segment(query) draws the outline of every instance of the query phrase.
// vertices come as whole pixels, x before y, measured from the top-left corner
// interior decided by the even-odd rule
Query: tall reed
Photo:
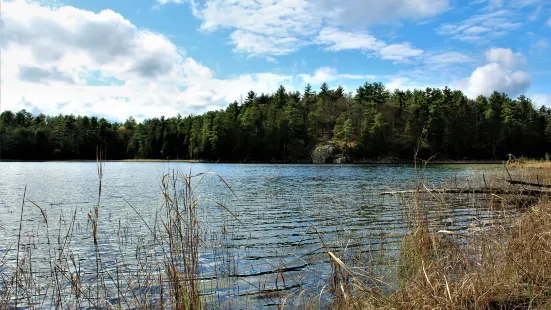
[[[488,226],[482,226],[470,231],[456,232],[448,230],[444,224],[437,225],[431,224],[427,219],[429,211],[425,203],[432,199],[444,202],[453,207],[456,198],[451,195],[431,193],[427,185],[420,181],[414,195],[414,203],[404,206],[405,212],[414,216],[406,217],[408,232],[403,238],[397,269],[398,285],[391,290],[381,287],[373,289],[359,288],[358,293],[347,298],[338,298],[332,306],[336,309],[549,309],[551,305],[551,213],[551,202],[546,195],[536,199],[519,195],[490,195],[489,199],[483,195],[473,197],[486,203],[486,209],[496,213],[499,208],[513,210],[512,214],[521,207],[519,216],[511,218],[497,218]],[[539,170],[519,170],[515,175],[531,180],[538,178],[540,182],[551,180],[551,165],[544,167],[535,164]],[[484,177],[484,183],[492,182],[506,186],[502,180],[488,180]]]

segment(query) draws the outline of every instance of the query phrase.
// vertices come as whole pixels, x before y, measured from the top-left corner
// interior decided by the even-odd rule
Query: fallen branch
[[[527,182],[523,181],[511,180],[507,180],[507,182],[513,185],[524,185],[536,187],[545,188],[551,188],[551,185],[538,183]]]
[[[394,195],[403,194],[426,193],[454,194],[491,194],[512,195],[535,196],[551,196],[551,191],[530,189],[513,189],[491,188],[477,188],[473,189],[465,188],[451,188],[449,189],[418,190],[395,191],[391,192],[383,192],[379,195]]]

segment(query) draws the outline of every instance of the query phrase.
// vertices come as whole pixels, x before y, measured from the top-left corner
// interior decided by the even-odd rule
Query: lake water
[[[326,254],[321,249],[320,233],[326,243],[338,249],[346,247],[350,250],[370,245],[373,249],[383,239],[390,253],[399,248],[399,238],[404,232],[403,210],[399,198],[379,196],[379,192],[410,189],[415,186],[416,174],[411,165],[308,165],[274,164],[219,164],[148,162],[106,162],[104,168],[102,194],[99,213],[99,245],[105,269],[114,268],[123,260],[129,267],[137,258],[136,251],[148,251],[151,235],[144,221],[151,227],[155,226],[156,215],[165,202],[161,189],[161,177],[168,172],[176,170],[194,173],[210,171],[217,173],[231,186],[233,193],[215,175],[205,176],[196,185],[196,193],[201,206],[200,219],[205,231],[205,245],[200,254],[202,276],[206,286],[223,296],[220,300],[231,308],[244,304],[250,307],[268,307],[281,303],[280,295],[267,294],[275,289],[297,296],[300,292],[321,290],[325,286],[331,270]],[[54,244],[69,236],[66,246],[82,263],[82,272],[93,280],[95,264],[88,266],[84,262],[94,260],[94,246],[87,215],[97,203],[98,195],[97,164],[92,162],[55,162],[33,163],[0,162],[0,254],[4,263],[0,265],[0,273],[7,274],[14,268],[20,221],[20,214],[25,186],[25,196],[45,210],[49,223],[50,242]],[[22,249],[33,249],[32,259],[39,278],[47,280],[45,225],[39,210],[27,201],[24,208],[21,239]],[[433,165],[426,168],[423,174],[429,186],[437,186],[446,180],[457,182],[479,182],[482,174],[502,173],[499,165]],[[485,215],[475,208],[467,197],[462,205],[435,215],[435,221],[448,224],[450,229],[467,230],[471,224],[484,219]],[[48,293],[43,292],[35,299],[43,306],[48,305]],[[207,284],[214,278],[227,277],[223,286]],[[238,222],[215,202],[223,204],[238,218]]]

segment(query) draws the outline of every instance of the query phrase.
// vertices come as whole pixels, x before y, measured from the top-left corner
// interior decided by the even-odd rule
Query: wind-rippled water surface
[[[103,169],[103,181],[99,214],[99,246],[103,264],[109,269],[122,263],[132,266],[137,258],[136,252],[154,251],[150,229],[154,226],[165,201],[161,188],[161,179],[168,171],[181,171],[185,173],[215,172],[225,180],[231,190],[215,175],[196,178],[195,191],[200,203],[200,217],[205,242],[200,252],[202,278],[208,291],[217,293],[229,308],[245,305],[253,308],[281,304],[280,296],[271,294],[276,291],[298,294],[305,290],[318,290],[325,286],[331,270],[325,254],[320,250],[323,242],[334,247],[358,248],[377,245],[383,238],[390,249],[397,249],[399,237],[404,231],[403,208],[399,199],[379,196],[380,192],[410,189],[414,188],[417,174],[411,165],[302,165],[280,164],[213,164],[161,162],[106,162]],[[66,237],[72,252],[81,261],[94,261],[95,249],[87,215],[98,202],[98,185],[97,164],[92,162],[59,162],[27,163],[5,162],[0,165],[0,257],[5,256],[8,263],[0,267],[0,272],[7,272],[13,265],[19,230],[21,206],[25,187],[25,196],[46,211],[52,244]],[[27,201],[24,209],[21,242],[25,248],[33,248],[36,270],[47,270],[45,228],[40,211]],[[474,180],[482,174],[500,173],[500,165],[433,165],[424,169],[423,176],[429,186],[437,186],[446,180]],[[483,220],[483,216],[468,200],[435,219],[448,224],[451,229],[464,229],[474,221]],[[93,280],[95,264],[83,265],[81,270]],[[42,300],[47,300],[47,293],[42,293]]]

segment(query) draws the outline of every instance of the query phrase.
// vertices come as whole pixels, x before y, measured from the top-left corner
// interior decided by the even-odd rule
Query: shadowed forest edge
[[[0,116],[0,159],[23,160],[49,160],[94,159],[97,146],[107,150],[106,159],[188,159],[234,161],[309,161],[314,152],[328,146],[346,161],[410,159],[413,149],[419,149],[419,158],[426,158],[437,155],[436,159],[465,160],[503,159],[510,154],[535,158],[549,157],[547,151],[551,143],[551,110],[545,107],[538,108],[529,98],[523,96],[513,99],[502,93],[495,92],[488,97],[480,96],[473,101],[460,91],[447,88],[409,91],[389,91],[382,83],[367,83],[357,89],[355,93],[346,93],[342,87],[330,90],[325,82],[317,92],[307,85],[303,93],[287,91],[282,85],[274,94],[257,94],[251,90],[242,102],[234,101],[224,110],[210,111],[200,115],[152,118],[139,123],[131,117],[123,123],[109,121],[104,118],[68,115],[49,116],[42,114],[35,115],[24,110],[18,112],[4,111]]]

